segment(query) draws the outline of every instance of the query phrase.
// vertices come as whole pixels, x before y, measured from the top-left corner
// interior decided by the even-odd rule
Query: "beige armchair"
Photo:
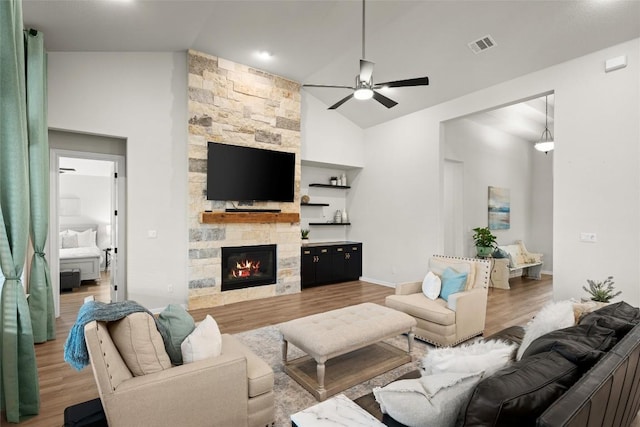
[[[272,425],[275,419],[274,400],[274,375],[270,367],[231,335],[222,334],[222,355],[180,366],[171,366],[158,372],[134,376],[123,359],[110,334],[106,323],[93,321],[85,325],[85,339],[103,407],[110,427],[127,426],[234,426],[261,427]],[[154,347],[150,339],[149,346]]]
[[[417,322],[415,337],[438,346],[453,346],[483,333],[485,323],[487,299],[487,292],[490,276],[490,261],[481,259],[433,255],[429,262],[429,270],[439,276],[442,272],[448,266],[459,272],[468,271],[468,281],[466,290],[449,296],[449,303],[440,297],[435,300],[428,299],[422,292],[422,282],[397,284],[395,295],[388,296],[385,301],[386,306],[406,313],[414,317]]]

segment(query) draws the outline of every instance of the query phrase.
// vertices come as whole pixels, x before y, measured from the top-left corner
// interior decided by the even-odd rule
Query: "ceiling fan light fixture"
[[[372,98],[373,96],[373,90],[369,88],[365,87],[357,88],[354,92],[354,97],[359,100],[367,100]]]

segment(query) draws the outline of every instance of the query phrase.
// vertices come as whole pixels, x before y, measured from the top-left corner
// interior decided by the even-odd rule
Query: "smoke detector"
[[[488,35],[472,42],[468,43],[469,48],[476,54],[487,50],[496,46],[496,43],[492,36]]]

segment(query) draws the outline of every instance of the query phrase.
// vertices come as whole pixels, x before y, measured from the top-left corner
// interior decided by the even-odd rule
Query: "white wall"
[[[464,209],[463,224],[465,232],[466,256],[475,256],[476,252],[472,237],[472,228],[488,226],[488,186],[509,188],[511,201],[510,228],[506,230],[492,230],[499,244],[510,244],[516,239],[526,239],[529,221],[531,172],[530,159],[533,149],[530,143],[489,127],[483,126],[466,119],[447,122],[444,126],[445,143],[443,145],[444,158],[464,162]],[[447,194],[442,195],[446,198],[451,196]]]
[[[330,206],[301,206],[301,228],[310,228],[309,243],[321,242],[342,241],[347,239],[348,226],[335,225],[327,226],[309,226],[309,222],[322,223],[333,222],[335,214],[337,210],[344,211],[347,207],[347,199],[350,189],[311,187],[308,184],[315,183],[329,184],[329,178],[333,176],[339,177],[347,171],[338,169],[309,166],[302,167],[301,182],[301,195],[307,195],[311,198],[310,203],[326,203]]]
[[[75,198],[79,199],[80,209],[78,215],[84,216],[95,223],[106,224],[111,223],[111,186],[112,178],[103,176],[93,176],[70,174],[61,174],[59,178],[60,194],[60,199],[69,198]],[[60,224],[65,224],[64,218],[61,218]]]
[[[93,176],[64,173],[59,175],[59,184],[60,198],[58,206],[58,210],[61,214],[59,218],[59,226],[79,224],[98,224],[96,244],[102,249],[109,247],[110,237],[106,232],[106,225],[111,223],[111,216],[112,210],[111,205],[112,197],[111,192],[112,178],[105,176]],[[69,201],[78,203],[79,209],[76,215],[62,215],[62,207]]]
[[[360,218],[352,227],[350,238],[364,241],[364,276],[391,283],[423,278],[427,257],[442,250],[441,208],[443,197],[441,190],[443,151],[440,146],[441,122],[554,90],[556,102],[554,116],[555,127],[553,225],[554,299],[583,296],[582,286],[587,278],[600,279],[613,274],[624,299],[634,305],[640,304],[640,289],[638,285],[640,248],[640,164],[640,72],[639,65],[640,39],[634,40],[506,82],[365,130],[365,167],[357,179],[351,212],[352,218]],[[627,54],[629,66],[608,74],[604,72],[604,60]],[[581,231],[598,232],[598,243],[580,243],[579,236]]]
[[[326,105],[303,89],[302,95],[301,130],[301,158],[303,165],[308,162],[347,167],[364,167],[364,133],[362,129],[347,119],[335,110],[328,110]]]
[[[553,220],[553,170],[554,150],[546,154],[538,153],[532,157],[532,165],[533,181],[531,187],[531,215],[532,221],[530,225],[528,236],[525,242],[528,250],[532,252],[542,253],[544,255],[543,260],[544,264],[542,270],[543,273],[553,273],[553,231],[554,227]]]
[[[313,182],[328,183],[328,178],[345,173],[350,187],[356,181],[365,163],[364,131],[335,110],[328,110],[326,105],[302,89],[301,146],[302,171],[301,194],[307,194],[312,198],[311,202],[330,203],[330,207],[301,207],[301,227],[307,227],[308,222],[322,222],[332,219],[336,210],[346,209],[351,222],[358,221],[351,216],[350,208],[355,189],[346,190],[315,188],[310,189],[308,185]],[[351,226],[311,226],[310,242],[337,241],[351,239]]]
[[[186,53],[74,53],[52,52],[48,54],[49,74],[49,127],[59,129],[127,138],[127,221],[128,225],[127,250],[127,297],[151,309],[161,308],[168,303],[186,303],[187,299],[187,107],[187,75]],[[147,237],[148,230],[157,230],[157,239]],[[173,292],[167,290],[171,284]]]

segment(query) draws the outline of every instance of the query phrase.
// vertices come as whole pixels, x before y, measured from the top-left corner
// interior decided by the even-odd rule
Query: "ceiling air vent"
[[[479,39],[468,44],[469,48],[476,54],[496,46],[496,42],[489,34]]]

